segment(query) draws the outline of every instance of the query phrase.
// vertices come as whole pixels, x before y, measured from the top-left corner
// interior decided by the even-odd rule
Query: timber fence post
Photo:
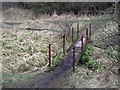
[[[75,45],[73,48],[73,73],[75,70]]]
[[[72,42],[74,42],[74,28],[72,28]]]
[[[91,33],[92,35],[91,30],[91,22],[90,24],[89,35],[89,40],[91,40]]]
[[[63,36],[63,53],[65,57],[65,52],[66,54],[65,49],[65,40],[66,42],[65,37],[65,33]]]
[[[77,40],[79,37],[79,22],[77,25]]]
[[[88,42],[88,27],[86,30],[86,46]]]
[[[81,52],[83,52],[83,35],[82,33],[81,42]]]
[[[52,63],[51,62],[51,44],[49,44],[49,65],[48,65],[50,68]]]

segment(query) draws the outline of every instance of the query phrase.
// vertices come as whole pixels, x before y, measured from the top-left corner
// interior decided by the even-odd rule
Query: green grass
[[[93,54],[94,50],[93,48],[92,48],[94,44],[88,44],[90,45],[86,46],[85,50],[82,55],[80,59],[79,65],[81,66],[82,65],[88,68],[89,69],[94,71],[98,69],[100,72],[104,71],[105,69],[104,65],[99,61],[95,60],[92,60],[91,58]]]
[[[89,43],[89,45],[85,47],[85,50],[82,55],[80,59],[80,63],[84,64],[89,61],[89,59],[93,49],[92,48],[92,47]]]
[[[25,82],[29,82],[29,80],[35,80],[31,78],[36,78],[37,71],[40,74],[44,73],[43,72],[48,70],[48,67],[45,67],[44,69],[45,64],[46,66],[48,62],[48,43],[52,41],[49,41],[53,39],[54,38],[49,38],[49,36],[44,36],[45,32],[38,33],[38,32],[25,31],[17,30],[19,31],[13,30],[1,30],[2,40],[0,40],[0,45],[3,49],[2,48],[1,53],[2,61],[1,59],[3,66],[3,75],[2,73],[3,79],[3,83],[2,81],[3,87],[12,87],[12,86],[21,84]],[[61,60],[57,59],[62,57],[58,54],[55,58],[56,59],[54,62],[54,66],[58,65]],[[60,45],[62,43],[56,42],[55,45],[52,45],[52,49],[56,50]],[[34,74],[29,74],[32,72]],[[56,34],[55,35],[56,37]],[[56,38],[55,39],[56,41]],[[59,39],[58,40],[59,42]],[[6,71],[7,70],[9,71]]]
[[[97,16],[99,17],[95,17],[91,20],[95,21],[93,20],[99,20],[104,19],[109,17],[107,16]]]
[[[85,77],[81,77],[86,80],[90,80],[91,78],[92,77],[87,77],[83,76]]]
[[[4,73],[6,72],[2,73],[2,77],[4,81],[2,82],[2,86],[5,87],[9,87],[22,85],[22,84],[27,82],[28,84],[30,81],[31,79],[34,83],[34,79],[37,77],[34,75],[28,74],[30,75],[26,74],[18,74],[14,75],[9,73]],[[28,83],[28,81],[29,81],[29,82]]]
[[[110,58],[119,59],[120,57],[120,55],[119,54],[115,54],[111,52],[108,52],[107,54],[109,59]]]
[[[2,87],[5,88],[3,87],[7,88],[8,86],[8,88],[16,86],[14,87],[18,87],[21,86],[25,84],[25,85],[29,85],[33,84],[38,80],[39,76],[39,74],[45,74],[48,72],[42,72],[38,70],[39,71],[32,72],[21,74],[14,74],[7,72],[2,72]]]

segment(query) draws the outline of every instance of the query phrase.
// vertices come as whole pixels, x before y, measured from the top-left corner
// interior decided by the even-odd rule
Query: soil
[[[25,87],[34,88],[47,88],[52,87],[50,88],[62,87],[68,87],[75,88],[73,87],[78,88],[76,87],[82,88],[86,87],[90,88],[90,87],[94,88],[98,88],[102,85],[103,85],[105,86],[102,87],[110,87],[108,86],[112,84],[107,85],[104,85],[104,83],[102,82],[107,82],[107,80],[108,78],[110,79],[114,77],[112,76],[111,77],[107,75],[110,74],[111,76],[111,72],[101,73],[103,74],[104,78],[104,81],[103,79],[102,81],[103,77],[98,77],[101,76],[103,76],[97,73],[98,74],[95,73],[95,74],[90,70],[82,68],[77,68],[75,72],[75,73],[72,74],[73,76],[70,76],[70,74],[72,70],[73,58],[71,58],[73,54],[72,55],[72,50],[73,46],[71,46],[71,47],[67,53],[65,57],[65,59],[55,70],[50,72],[50,73],[42,74],[35,76],[37,77],[34,79],[38,81],[34,81],[31,83],[26,83],[26,82],[18,86],[14,86],[12,87],[27,88]],[[48,25],[45,21],[43,25],[42,26],[40,21],[39,23],[37,20],[32,21],[27,20],[23,23],[25,24],[21,24],[20,28],[29,28],[27,27],[36,29],[39,28],[44,28],[44,25]],[[111,18],[107,19],[104,19],[96,22],[99,22],[95,24],[92,27],[93,30],[95,30],[98,25],[103,22],[108,22]],[[80,52],[81,54],[80,48],[77,48],[76,51],[76,56],[77,60],[75,61],[78,61],[80,57]],[[49,25],[48,27],[49,29],[56,28],[58,29],[58,27],[54,26],[50,24]],[[66,80],[70,82],[72,82],[67,86],[67,84],[65,83],[69,83],[68,82],[64,82],[64,80]],[[74,44],[74,45],[80,41],[79,38]],[[85,34],[85,31],[79,34],[81,35],[83,33]],[[118,79],[118,77],[114,76],[116,78]],[[47,20],[51,20],[50,18]],[[5,25],[2,27],[6,27]],[[79,83],[78,81],[79,78]],[[100,82],[97,81],[99,80]],[[65,86],[64,83],[66,84]],[[97,76],[95,75],[99,75]],[[74,76],[74,78],[72,77]],[[93,35],[93,32],[92,33]],[[70,79],[71,78],[73,79]]]
[[[62,81],[66,80],[67,76],[69,76],[69,75],[72,70],[72,58],[71,60],[72,55],[71,57],[72,51],[72,47],[68,52],[66,57],[64,61],[65,62],[61,62],[63,63],[59,65],[61,66],[57,66],[59,67],[53,71],[45,76],[44,77],[44,78],[39,79],[36,85],[32,87],[37,88],[47,88],[45,87],[50,88],[62,87],[62,86],[65,82],[63,83]],[[101,84],[102,80],[101,82],[97,82],[97,81],[99,75],[98,73],[94,75],[92,75],[93,74],[92,71],[88,70],[80,68],[79,70],[81,71],[82,69],[83,71],[79,73],[81,74],[86,73],[83,75],[83,79],[84,78],[83,80],[80,75],[80,78],[79,83],[78,80],[76,80],[77,82],[74,83],[76,83],[81,86],[78,86],[74,86],[73,81],[68,81],[73,83],[71,84],[69,84],[71,88],[72,87],[77,87],[81,88],[82,86],[82,88],[86,87],[90,87],[97,88],[101,86]],[[78,57],[76,54],[76,58],[77,56],[79,61],[80,56],[80,54],[79,50],[78,48],[76,52],[79,52],[79,53]],[[87,77],[84,77],[84,75],[87,75]],[[86,81],[86,79],[89,79],[89,81]],[[81,81],[83,84],[82,84],[80,85],[80,84]],[[85,72],[84,70],[85,70],[87,71]],[[90,73],[89,74],[89,75],[86,74]],[[77,78],[76,75],[75,78]],[[104,19],[103,22],[105,21]],[[94,76],[97,75],[98,75],[98,76]],[[104,74],[103,76],[105,76]],[[69,77],[68,79],[70,79]],[[109,22],[109,19],[108,20]]]

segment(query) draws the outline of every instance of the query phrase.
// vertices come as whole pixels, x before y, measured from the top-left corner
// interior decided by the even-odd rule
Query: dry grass
[[[84,17],[86,16],[77,18],[75,15],[63,15],[55,17],[57,16],[55,15],[51,16],[51,17],[47,15],[42,16],[38,16],[40,17],[36,19],[32,14],[25,10],[10,8],[12,9],[6,10],[8,11],[3,12],[3,22],[21,22],[22,20],[22,24],[18,25],[19,26],[15,28],[11,28],[10,29],[11,25],[3,23],[3,28],[0,32],[1,33],[1,37],[0,44],[2,48],[1,49],[1,59],[3,63],[3,67],[6,68],[4,69],[13,73],[26,72],[26,71],[35,70],[41,68],[41,67],[46,65],[48,61],[48,44],[55,41],[57,42],[53,43],[53,44],[52,48],[54,49],[53,52],[59,48],[60,48],[62,40],[58,37],[62,33],[58,33],[51,31],[46,30],[42,31],[31,31],[19,30],[19,28],[23,28],[42,29],[48,29],[61,30],[62,32],[62,28],[58,25],[53,24],[46,21],[52,21],[61,20],[65,18],[72,20],[90,19],[86,17]],[[80,26],[81,26],[85,23],[81,23]],[[73,24],[74,27],[76,27],[76,24]],[[69,43],[68,44],[69,46]]]
[[[17,82],[17,78],[14,78],[17,76],[19,77],[18,73],[19,74],[24,74],[23,77],[25,76],[25,77],[28,76],[26,73],[37,70],[41,71],[39,73],[43,72],[49,68],[45,68],[48,64],[48,44],[51,43],[52,43],[52,54],[56,52],[62,45],[61,32],[55,32],[46,30],[42,31],[31,31],[25,30],[25,28],[40,29],[50,29],[63,31],[61,27],[58,25],[53,24],[46,21],[55,21],[63,19],[67,17],[68,19],[73,20],[89,20],[89,18],[85,16],[83,17],[78,17],[70,15],[63,15],[55,17],[54,15],[50,17],[51,16],[45,15],[42,16],[42,14],[39,18],[35,18],[32,14],[27,11],[18,9],[19,8],[14,9],[14,8],[7,11],[3,12],[3,22],[21,22],[22,24],[14,26],[17,28],[13,28],[13,25],[2,23],[2,28],[0,25],[1,30],[0,31],[0,62],[2,63],[3,67],[3,85],[5,86],[9,86],[7,85],[8,83],[10,87],[11,85],[9,84],[15,84],[13,83]],[[59,60],[57,57],[62,56],[58,54],[59,56],[54,58],[55,60]],[[80,23],[80,26],[82,26],[86,23]],[[66,48],[72,44],[68,43]],[[76,23],[71,26],[76,27]],[[54,63],[57,64],[57,62],[53,60]],[[22,29],[22,30],[20,29],[21,27]],[[57,55],[57,53],[55,54],[56,55]]]

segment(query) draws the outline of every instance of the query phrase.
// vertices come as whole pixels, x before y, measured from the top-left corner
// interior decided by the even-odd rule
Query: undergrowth
[[[81,66],[82,65],[88,68],[89,69],[94,71],[98,69],[99,71],[103,71],[104,69],[104,67],[102,67],[102,63],[96,60],[92,60],[90,57],[93,55],[94,49],[92,48],[93,44],[88,44],[90,45],[87,45],[80,59],[80,61],[79,65]]]
[[[49,69],[49,71],[51,71],[55,69],[57,69],[55,68],[59,66],[58,65],[62,62],[63,58],[62,48],[59,53],[55,56],[54,56],[52,61],[52,65]]]

